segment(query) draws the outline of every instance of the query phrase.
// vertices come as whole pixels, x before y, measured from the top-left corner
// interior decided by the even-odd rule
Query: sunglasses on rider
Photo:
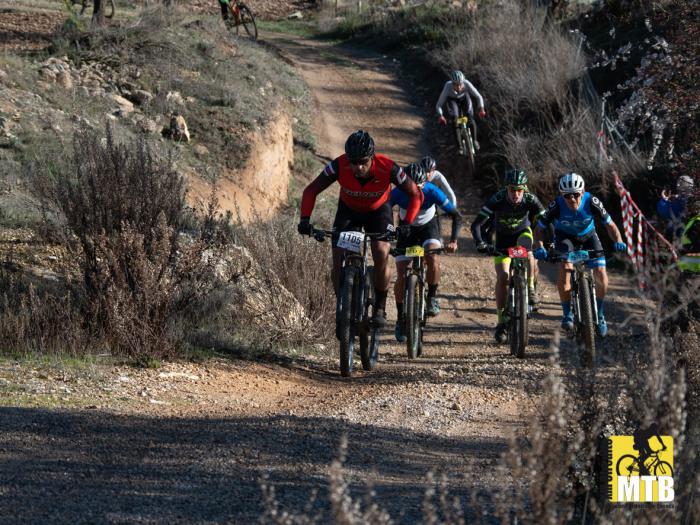
[[[577,192],[575,193],[570,193],[563,195],[564,198],[568,200],[573,200],[578,199],[581,195],[582,194]]]
[[[525,190],[527,186],[523,185],[509,185],[508,188],[509,189],[513,191]]]

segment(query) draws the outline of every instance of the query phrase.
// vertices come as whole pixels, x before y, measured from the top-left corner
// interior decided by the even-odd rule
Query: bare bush
[[[0,352],[9,352],[49,354],[55,353],[79,355],[85,353],[92,341],[89,332],[85,329],[81,312],[77,306],[78,298],[67,290],[59,294],[51,293],[45,290],[38,292],[34,285],[21,277],[15,277],[0,269],[0,342]]]
[[[63,220],[68,233],[67,240],[77,239],[74,252],[81,260],[86,300],[85,315],[93,330],[104,335],[113,351],[132,357],[164,357],[173,354],[183,346],[186,331],[198,321],[198,305],[215,285],[213,266],[216,257],[204,257],[204,253],[217,247],[221,237],[202,229],[195,235],[186,235],[181,231],[185,208],[184,180],[173,169],[172,158],[158,159],[144,140],[125,144],[116,143],[112,129],[107,127],[105,138],[90,130],[82,130],[75,135],[73,156],[60,168],[34,166],[30,170],[45,208]],[[205,224],[215,224],[210,219]]]
[[[240,223],[236,230],[236,243],[248,250],[252,258],[259,266],[258,292],[265,301],[266,312],[269,316],[264,333],[257,334],[262,343],[282,343],[291,344],[327,341],[334,325],[335,305],[335,295],[329,278],[329,250],[327,244],[319,244],[297,234],[294,218],[282,215],[269,219],[263,219],[259,217],[247,224]],[[285,291],[303,308],[303,316],[290,316],[290,298]],[[246,290],[247,283],[242,283],[241,294],[251,293]]]

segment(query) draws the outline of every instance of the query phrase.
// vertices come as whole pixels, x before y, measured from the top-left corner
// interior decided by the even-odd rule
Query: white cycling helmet
[[[584,192],[584,181],[582,177],[578,174],[573,172],[568,172],[561,176],[559,180],[559,193],[564,194],[579,192]]]

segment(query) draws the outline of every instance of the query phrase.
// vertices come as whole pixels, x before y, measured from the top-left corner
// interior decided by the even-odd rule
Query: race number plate
[[[424,253],[424,248],[421,246],[412,246],[406,248],[405,255],[408,257],[423,257],[425,252]]]
[[[456,118],[457,124],[463,125],[465,125],[467,124],[469,120],[467,116],[463,116],[461,117]]]
[[[513,247],[509,247],[508,249],[508,253],[510,258],[526,258],[528,257],[528,253],[526,248],[521,246],[517,246]]]
[[[364,239],[364,233],[360,232],[352,231],[342,232],[339,237],[337,247],[351,251],[355,253],[361,253],[362,246]]]
[[[569,252],[569,253],[567,258],[568,262],[575,263],[587,261],[590,259],[589,254],[587,250],[582,250],[578,251]]]

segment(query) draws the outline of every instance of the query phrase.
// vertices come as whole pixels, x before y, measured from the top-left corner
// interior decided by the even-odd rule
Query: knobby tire
[[[581,363],[584,367],[589,368],[593,367],[595,362],[595,334],[596,320],[593,319],[593,306],[591,294],[590,276],[585,274],[579,283],[579,302],[581,321],[581,339],[579,342],[582,351],[581,356]]]
[[[463,130],[465,137],[465,146],[469,176],[474,176],[475,172],[475,159],[474,144],[469,129],[465,129]]]
[[[360,354],[363,370],[370,371],[376,367],[378,357],[379,335],[379,329],[368,324],[370,323],[365,322],[360,335]],[[366,297],[365,316],[365,320],[370,319],[369,305],[374,305],[375,298],[374,295],[374,267],[369,267],[365,275]]]
[[[252,39],[257,40],[258,36],[258,32],[254,16],[250,10],[247,6],[243,4],[239,4],[239,12],[240,20],[246,32]]]
[[[340,293],[340,303],[338,323],[340,350],[340,366],[341,376],[348,377],[352,374],[355,331],[353,320],[353,303],[355,283],[357,273],[357,269],[352,267],[345,267],[343,270]]]
[[[514,307],[511,321],[510,346],[511,354],[520,358],[524,357],[525,349],[528,337],[528,322],[527,313],[528,309],[527,300],[526,281],[521,275],[514,277]]]
[[[406,280],[405,314],[407,338],[407,354],[410,359],[415,359],[418,355],[418,347],[421,333],[419,305],[420,301],[418,295],[420,292],[418,284],[418,275],[412,274]]]

